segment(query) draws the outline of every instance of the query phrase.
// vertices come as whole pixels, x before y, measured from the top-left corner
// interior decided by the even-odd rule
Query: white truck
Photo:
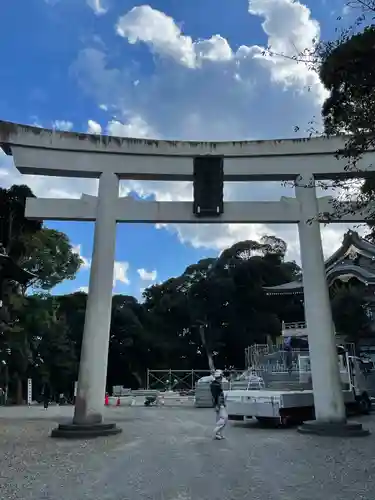
[[[278,370],[273,370],[274,366],[270,363],[263,365],[262,369],[249,369],[246,375],[232,382],[230,390],[225,393],[229,420],[242,420],[253,417],[264,423],[276,423],[280,425],[286,425],[290,423],[301,423],[305,421],[314,419],[314,405],[309,356],[308,352],[294,353],[294,360],[290,369]],[[338,359],[343,390],[344,402],[348,409],[367,414],[371,409],[371,399],[375,391],[375,370],[372,361],[349,355],[348,349],[341,346],[338,349]],[[254,388],[254,379],[255,375],[259,381],[258,388]],[[252,380],[251,387],[244,386],[245,380]],[[263,361],[267,361],[267,356],[263,356]]]

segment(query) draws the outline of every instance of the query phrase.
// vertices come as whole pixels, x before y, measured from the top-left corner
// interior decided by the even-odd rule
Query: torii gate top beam
[[[97,178],[104,170],[114,172],[122,179],[167,180],[193,180],[193,158],[200,155],[220,155],[224,157],[224,176],[226,181],[265,181],[294,179],[299,175],[313,175],[318,179],[327,179],[341,177],[365,177],[375,170],[375,151],[368,152],[358,167],[360,171],[351,173],[346,170],[346,160],[336,159],[335,154],[344,147],[347,138],[343,136],[279,140],[208,142],[167,141],[144,139],[125,138],[58,131],[0,121],[0,145],[6,154],[14,156],[15,165],[21,173],[39,175]]]

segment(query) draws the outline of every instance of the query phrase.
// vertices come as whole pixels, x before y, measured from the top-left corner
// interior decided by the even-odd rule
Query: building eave
[[[366,285],[375,285],[375,273],[369,272],[355,264],[346,263],[342,264],[341,261],[353,250],[366,257],[375,260],[375,245],[360,237],[356,231],[348,231],[344,236],[341,247],[331,256],[325,262],[328,285],[330,286],[335,280],[340,279],[340,275],[351,275]],[[294,295],[303,294],[303,277],[302,279],[270,287],[262,287],[267,295]]]

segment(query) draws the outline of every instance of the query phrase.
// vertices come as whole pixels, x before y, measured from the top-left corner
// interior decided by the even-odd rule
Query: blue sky
[[[13,0],[0,5],[0,42],[2,57],[0,68],[0,118],[11,121],[79,131],[138,137],[145,137],[213,140],[294,137],[294,125],[300,125],[302,136],[314,115],[319,127],[319,114],[324,92],[315,74],[285,58],[266,60],[260,56],[262,48],[271,44],[275,51],[291,55],[311,44],[312,37],[333,37],[338,15],[342,15],[345,2],[341,0],[298,2],[290,0],[163,0],[145,2],[130,0]],[[288,241],[290,258],[299,258],[296,228],[287,226],[272,227],[263,225],[179,226],[124,225],[118,225],[116,261],[117,277],[115,292],[139,295],[144,287],[182,272],[186,266],[203,257],[216,255],[224,248],[242,239],[257,239],[263,234],[276,234]],[[26,183],[41,197],[79,197],[82,192],[94,194],[97,188],[95,181],[62,179],[20,176],[8,158],[0,154],[0,183],[5,186],[15,183]],[[88,285],[90,256],[92,251],[93,225],[88,223],[56,223],[47,225],[66,232],[87,263],[74,281],[56,286],[55,293],[66,293]],[[132,192],[162,200],[189,200],[193,196],[190,184],[134,182],[121,185],[121,194]],[[275,182],[255,186],[228,185],[226,192],[227,199],[277,199],[288,192]],[[322,232],[326,251],[339,244],[344,228],[331,226]]]

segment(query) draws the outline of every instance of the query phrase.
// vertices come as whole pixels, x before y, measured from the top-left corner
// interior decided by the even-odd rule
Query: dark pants
[[[44,408],[47,409],[49,405],[49,398],[44,398]]]

